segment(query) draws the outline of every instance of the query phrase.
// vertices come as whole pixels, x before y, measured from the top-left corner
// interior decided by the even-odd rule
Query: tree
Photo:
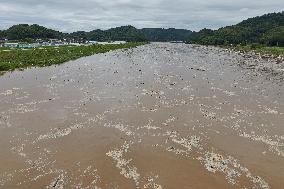
[[[17,40],[31,38],[31,39],[44,38],[61,38],[63,37],[63,33],[50,29],[48,29],[42,26],[40,26],[36,24],[32,25],[24,24],[18,24],[20,25],[15,25],[11,27],[5,31],[7,37],[11,40]]]
[[[200,30],[199,32],[195,32],[188,40],[189,43],[196,43],[208,45],[219,45],[236,44],[234,45],[241,44],[251,44],[256,43],[269,45],[274,46],[278,45],[279,46],[283,46],[283,41],[284,11],[279,13],[272,13],[245,20],[238,24],[231,26],[224,27],[214,31],[206,29]]]
[[[265,33],[261,39],[262,43],[263,43],[269,46],[280,46],[284,47],[284,26],[280,26],[280,27],[275,28]]]

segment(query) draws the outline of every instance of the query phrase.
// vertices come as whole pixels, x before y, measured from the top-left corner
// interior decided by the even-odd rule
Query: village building
[[[105,45],[110,44],[124,44],[128,42],[125,41],[110,41],[106,42],[98,42],[97,44]]]
[[[96,41],[87,41],[88,44],[98,44],[98,42]]]
[[[11,48],[17,48],[19,44],[20,43],[4,43],[4,47]]]

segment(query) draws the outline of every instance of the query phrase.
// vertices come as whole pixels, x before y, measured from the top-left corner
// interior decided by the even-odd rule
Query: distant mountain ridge
[[[179,29],[171,28],[167,29],[161,28],[145,28],[141,29],[141,31],[146,37],[148,39],[151,41],[165,42],[168,41],[184,41],[188,40],[188,39],[192,33],[192,31],[184,29]]]
[[[64,33],[43,27],[36,24],[31,25],[25,24],[18,24],[20,25],[15,25],[6,30],[0,32],[0,38],[7,38],[11,40],[36,39],[40,38],[42,39],[46,38],[63,39],[73,39],[77,41],[105,41],[186,41],[189,37],[192,32],[188,30],[169,28],[171,29],[156,28],[152,28],[138,29],[132,26],[124,26],[113,28],[106,30],[101,30],[99,29],[88,32],[83,31],[79,31],[71,33]]]
[[[17,40],[45,38],[66,39],[73,40],[77,42],[92,41],[156,41],[160,42],[175,41],[186,41],[189,43],[196,43],[206,45],[227,45],[231,44],[235,45],[240,44],[244,45],[249,44],[260,44],[268,46],[284,46],[284,12],[280,12],[278,13],[271,13],[245,20],[235,25],[223,27],[217,30],[203,29],[198,32],[193,32],[189,30],[171,28],[167,29],[159,28],[150,28],[138,29],[132,26],[124,26],[113,28],[106,30],[101,30],[99,29],[88,32],[83,31],[79,31],[71,33],[64,33],[43,27],[35,24],[31,25],[23,24],[13,26],[6,30],[0,32],[0,38],[7,38],[11,40]]]
[[[81,31],[75,32],[69,34],[68,37],[79,40],[81,39],[85,40],[100,41],[111,41],[109,40],[116,41],[146,41],[148,40],[144,34],[139,30],[134,27],[129,25],[130,26],[124,26],[113,28],[106,30],[101,30],[99,29],[88,32]]]
[[[270,46],[284,46],[284,12],[280,12],[278,13],[274,13],[266,14],[262,16],[259,16],[245,20],[236,25],[224,27],[217,30],[203,29],[198,32],[193,32],[188,41],[190,43],[197,43],[205,45],[217,45],[240,44],[251,44],[255,43]]]

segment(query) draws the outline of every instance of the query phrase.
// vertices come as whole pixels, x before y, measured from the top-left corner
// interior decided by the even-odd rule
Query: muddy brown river
[[[119,50],[83,58],[60,65],[42,68],[33,68],[22,71],[16,71],[0,76],[0,189],[133,189],[137,188],[145,189],[284,189],[284,82],[277,67],[277,74],[252,68],[252,64],[264,65],[269,64],[269,60],[262,60],[245,57],[219,48],[167,43],[152,43],[135,49]]]

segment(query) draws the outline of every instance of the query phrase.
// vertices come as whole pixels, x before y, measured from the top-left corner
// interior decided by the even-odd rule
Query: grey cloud
[[[0,0],[0,28],[3,29],[15,24],[22,23],[35,23],[63,31],[90,30],[100,28],[104,29],[124,25],[132,25],[139,28],[146,27],[172,27],[189,29],[194,30],[198,30],[205,27],[215,29],[227,25],[232,25],[246,18],[264,14],[270,12],[278,12],[284,10],[284,5],[283,0],[238,0],[233,1],[223,0],[135,0],[50,0]]]

